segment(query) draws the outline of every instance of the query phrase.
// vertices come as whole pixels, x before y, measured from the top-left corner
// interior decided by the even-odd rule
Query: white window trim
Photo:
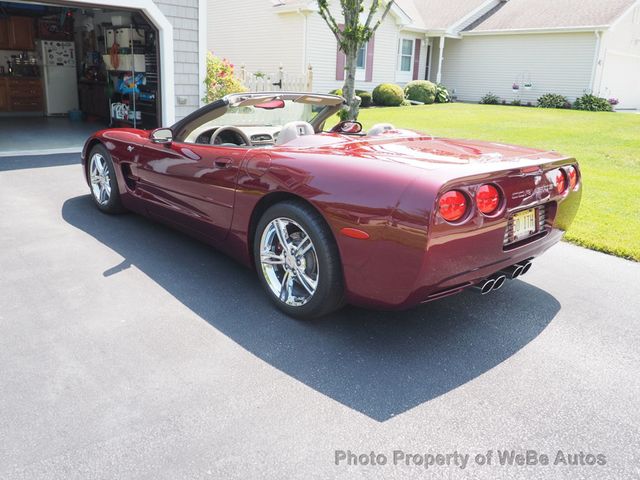
[[[413,68],[415,60],[415,37],[403,36],[399,36],[397,44],[396,61],[396,82],[404,83],[412,81],[413,77]],[[409,71],[401,71],[402,46],[403,40],[408,40],[412,42],[410,67]]]

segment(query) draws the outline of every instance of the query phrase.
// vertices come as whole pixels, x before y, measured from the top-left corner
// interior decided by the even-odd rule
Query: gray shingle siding
[[[174,46],[174,66],[175,72],[174,76],[175,92],[176,96],[175,103],[176,120],[181,119],[199,107],[200,86],[198,73],[199,69],[198,40],[198,34],[199,0],[154,0],[158,7],[173,26]],[[177,96],[186,99],[186,104],[179,104]]]

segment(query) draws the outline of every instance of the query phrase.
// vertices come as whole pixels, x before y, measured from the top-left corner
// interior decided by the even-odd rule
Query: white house
[[[460,101],[477,101],[490,91],[508,101],[518,98],[523,102],[534,102],[543,93],[559,93],[573,100],[585,92],[621,99],[620,108],[640,109],[640,0],[396,0],[391,13],[358,58],[357,88],[370,90],[382,82],[405,83],[413,79],[427,79],[445,84]],[[217,13],[208,17],[207,43],[210,50],[251,71],[274,72],[281,64],[285,72],[303,74],[308,64],[313,67],[313,88],[317,91],[329,91],[342,85],[344,63],[331,32],[318,14],[315,0],[208,0],[210,11]],[[251,12],[242,16],[242,27],[230,19],[237,18],[240,12]],[[521,88],[516,94],[512,88],[515,83]]]

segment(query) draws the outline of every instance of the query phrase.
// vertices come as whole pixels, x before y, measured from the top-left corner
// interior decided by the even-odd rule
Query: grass
[[[584,190],[580,211],[565,238],[569,241],[590,248],[640,262],[640,115],[620,113],[601,113],[517,107],[463,104],[442,104],[425,106],[362,109],[359,120],[368,128],[376,123],[387,122],[399,127],[414,129],[440,136],[486,140],[517,144],[542,149],[552,149],[576,158],[581,166]]]

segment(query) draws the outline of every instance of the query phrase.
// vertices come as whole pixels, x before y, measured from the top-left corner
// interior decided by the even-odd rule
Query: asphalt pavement
[[[261,290],[255,275],[224,255],[184,235],[136,215],[107,216],[93,208],[76,155],[0,158],[0,478],[15,479],[192,479],[467,478],[640,479],[640,265],[563,243],[535,261],[530,273],[485,298],[469,291],[407,312],[378,312],[349,307],[327,318],[307,323],[289,319],[275,310]]]

